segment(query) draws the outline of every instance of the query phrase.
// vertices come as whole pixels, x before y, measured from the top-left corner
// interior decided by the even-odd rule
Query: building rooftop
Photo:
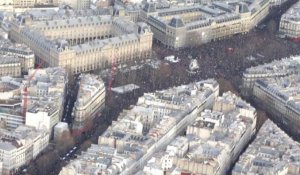
[[[300,2],[295,3],[288,11],[287,9],[287,12],[282,15],[281,19],[287,20],[289,21],[300,22]]]
[[[262,79],[257,81],[256,83],[266,89],[270,93],[274,95],[278,98],[282,100],[291,108],[296,111],[300,114],[300,79],[299,74],[297,74],[293,75],[269,79]]]
[[[128,84],[123,86],[112,88],[112,91],[120,94],[124,94],[128,92],[132,92],[133,90],[141,88],[137,85],[135,84]]]
[[[0,129],[0,150],[8,151],[12,151],[13,150],[32,143],[32,140],[34,140],[42,134],[46,134],[46,132],[41,130],[37,130],[34,128],[29,126],[23,125],[21,125],[12,131],[9,131],[4,129]]]
[[[76,107],[83,106],[93,98],[95,94],[96,94],[100,91],[105,88],[104,83],[100,77],[95,75],[89,74],[81,74],[80,76],[79,89],[76,103]]]
[[[96,16],[82,16],[65,19],[52,20],[46,21],[36,21],[31,25],[23,27],[21,32],[28,37],[36,39],[44,49],[49,51],[52,50],[59,52],[63,51],[67,48],[70,50],[74,50],[76,54],[83,54],[89,51],[108,48],[115,46],[123,42],[135,40],[138,40],[140,35],[144,34],[146,32],[151,32],[150,28],[144,23],[135,23],[131,21],[124,18],[114,17],[108,15],[102,16],[98,15]],[[84,26],[88,28],[91,26],[95,26],[100,27],[104,25],[111,28],[111,38],[100,39],[96,39],[92,41],[77,45],[71,45],[68,40],[62,39],[54,39],[49,36],[45,33],[48,30],[54,30],[64,28],[76,28],[80,26]],[[117,32],[113,31],[117,30]]]
[[[41,101],[42,100],[37,101],[33,100],[35,101],[30,101],[27,107],[27,111],[31,113],[45,112],[49,116],[53,115],[54,113],[58,111],[60,106],[58,106],[55,102]]]
[[[233,168],[233,172],[237,174],[241,173],[244,174],[248,173],[263,174],[276,174],[285,168],[289,170],[289,174],[293,175],[300,174],[299,169],[293,172],[293,167],[299,167],[300,161],[300,154],[299,156],[300,148],[300,144],[293,140],[277,126],[271,120],[267,120],[263,125],[257,134],[257,136],[255,139],[241,156],[239,160]]]
[[[151,13],[150,17],[155,18],[166,25],[177,28],[180,27],[185,27],[189,30],[194,30],[192,29],[204,27],[212,24],[213,22],[220,23],[237,20],[241,18],[241,14],[248,13],[252,14],[256,12],[260,8],[264,5],[270,1],[266,0],[245,0],[241,1],[231,0],[225,2],[221,1],[210,3],[206,5],[195,4],[191,5],[175,6],[170,6],[163,8],[159,8],[155,7],[160,3],[146,3],[143,9],[146,13]],[[194,12],[198,13],[198,17],[192,20],[190,19],[186,20],[184,14],[192,13],[190,12]],[[170,18],[171,15],[174,18]]]
[[[97,154],[99,159],[106,159],[108,158],[112,160],[103,171],[106,172],[110,172],[119,173],[138,161],[147,151],[151,147],[166,134],[191,111],[193,111],[196,106],[203,103],[207,99],[209,95],[214,95],[218,89],[218,83],[214,80],[205,80],[207,81],[202,81],[155,92],[156,93],[145,93],[144,96],[140,97],[136,105],[127,110],[124,110],[118,117],[117,121],[113,121],[111,126],[99,137],[97,146],[93,146],[62,170],[72,169],[76,167],[76,173],[82,173],[91,174],[98,171],[96,166],[92,163],[87,164],[88,160],[97,161],[92,156],[97,152],[101,152],[102,147],[112,150],[119,150],[117,151],[106,151],[109,155],[102,153]],[[84,166],[89,165],[88,169]],[[121,157],[122,161],[120,163],[119,161]],[[80,167],[81,164],[84,168]]]
[[[206,110],[205,110],[201,113],[201,117],[200,117],[196,119],[194,124],[192,124],[193,127],[202,128],[213,129],[221,124],[222,121],[223,123],[224,118],[224,114],[221,112]],[[215,122],[210,122],[213,121]]]
[[[50,116],[57,111],[60,110],[62,104],[65,93],[65,89],[67,82],[67,73],[65,69],[56,67],[48,68],[36,70],[30,70],[28,75],[35,75],[31,78],[29,86],[28,78],[26,76],[23,83],[27,85],[28,93],[28,106],[27,111],[32,113],[43,112],[47,112],[49,116]]]
[[[14,91],[12,90],[20,89],[21,87],[21,83],[19,79],[10,77],[8,76],[4,76],[6,77],[0,77],[0,93],[3,92]],[[1,96],[0,98],[1,100]]]
[[[20,116],[22,111],[21,104],[21,99],[22,83],[22,79],[20,78],[14,78],[7,76],[0,78],[0,113],[5,116],[6,115],[15,115]]]
[[[16,63],[14,64],[19,64],[20,66],[21,62],[20,64],[20,59],[14,56],[6,55],[1,55],[0,58],[0,65],[11,64]]]
[[[0,40],[0,53],[10,55],[31,55],[33,56],[34,54],[32,50],[27,46],[24,44],[17,43],[13,43],[8,40]]]
[[[289,58],[285,58],[281,60],[276,60],[270,63],[268,63],[261,65],[249,68],[244,72],[244,76],[249,76],[257,74],[258,75],[270,75],[268,76],[275,75],[288,75],[288,74],[300,72],[300,56],[293,56]]]
[[[241,145],[246,144],[240,141],[245,135],[249,134],[249,141],[255,130],[256,116],[255,109],[245,102],[243,101],[247,107],[242,112],[238,104],[243,100],[230,92],[226,92],[222,96],[217,98],[214,105],[213,110],[207,109],[199,114],[194,123],[188,126],[186,132],[186,136],[179,136],[172,142],[168,146],[166,150],[154,155],[154,158],[160,160],[154,162],[150,160],[144,169],[146,173],[150,169],[158,169],[163,170],[164,162],[163,160],[167,157],[171,160],[178,159],[183,162],[187,162],[196,163],[200,166],[205,166],[210,169],[207,173],[203,170],[203,174],[222,174],[222,168],[231,166],[230,159],[232,155],[232,150]],[[194,171],[195,169],[191,168],[184,163],[177,162],[173,162],[171,170],[167,169],[168,172],[172,172],[174,168],[178,168],[181,172],[200,173],[202,171]],[[184,154],[182,158],[175,152],[181,150]],[[231,103],[233,107],[229,110],[221,106],[230,106]],[[244,112],[251,114],[246,116],[245,116]],[[171,147],[177,147],[178,150],[170,148]],[[183,150],[185,144],[189,145]]]
[[[223,93],[223,95],[217,98],[217,101],[224,103],[233,105],[234,107],[235,108],[239,110],[241,109],[245,109],[251,111],[255,111],[257,110],[248,103],[243,100],[239,97],[235,95],[232,92],[228,91],[230,92]]]

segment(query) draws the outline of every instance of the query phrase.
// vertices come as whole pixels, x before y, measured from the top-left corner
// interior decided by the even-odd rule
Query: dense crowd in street
[[[158,43],[154,42],[153,49],[154,50],[153,59],[161,60],[159,65],[156,69],[148,65],[143,66],[139,69],[123,72],[117,69],[116,74],[113,78],[113,87],[121,86],[132,83],[140,86],[140,89],[128,94],[122,95],[114,93],[107,93],[106,102],[106,108],[100,118],[96,119],[91,130],[84,133],[84,136],[78,139],[76,146],[80,147],[81,144],[96,142],[99,135],[111,124],[112,120],[116,119],[121,111],[136,103],[137,98],[146,92],[162,89],[203,79],[214,78],[220,83],[220,93],[230,90],[239,94],[239,87],[241,83],[241,75],[246,68],[292,55],[300,54],[300,44],[276,37],[279,22],[279,18],[285,10],[279,9],[272,9],[275,10],[264,23],[266,27],[262,29],[256,28],[248,33],[243,35],[241,34],[229,37],[218,41],[214,41],[197,47],[178,50],[171,50],[167,49]],[[191,58],[197,59],[200,68],[196,74],[191,74],[187,71]],[[55,158],[56,162],[52,168],[52,171],[46,174],[56,174],[66,162]],[[173,55],[181,60],[177,63],[173,63],[163,60],[165,56]],[[111,76],[108,76],[103,80],[108,83]],[[133,66],[140,63],[132,63]],[[84,149],[79,149],[78,153]],[[39,162],[38,158],[35,162]],[[252,59],[247,59],[251,56]],[[39,170],[34,170],[35,173]]]

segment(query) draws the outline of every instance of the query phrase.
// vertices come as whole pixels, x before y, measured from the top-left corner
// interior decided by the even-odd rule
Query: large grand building
[[[268,13],[270,4],[269,0],[255,0],[253,1],[245,0],[239,2],[235,1],[221,2],[214,2],[208,5],[199,5],[195,4],[191,6],[174,7],[157,9],[155,3],[147,3],[140,13],[141,20],[148,23],[151,27],[155,39],[167,47],[176,49],[190,46],[194,46],[240,33],[246,33],[259,23]]]
[[[144,23],[135,23],[125,18],[108,16],[96,16],[78,17],[63,19],[44,21],[35,21],[28,16],[26,17],[19,18],[12,22],[12,25],[10,35],[11,39],[27,44],[34,52],[37,58],[37,62],[41,62],[43,60],[45,66],[55,67],[59,66],[65,68],[72,73],[84,72],[105,67],[114,62],[119,63],[127,61],[150,57],[152,46],[152,33],[149,26]]]
[[[280,24],[279,31],[287,37],[292,39],[296,41],[300,41],[300,13],[299,15],[300,2],[298,2],[292,6],[286,13],[282,15],[280,22]]]

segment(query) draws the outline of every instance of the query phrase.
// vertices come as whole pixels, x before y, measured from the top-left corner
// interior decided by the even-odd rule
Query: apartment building
[[[33,51],[28,47],[24,44],[16,43],[12,43],[8,40],[1,40],[0,43],[0,54],[5,55],[12,57],[13,57],[21,64],[19,64],[15,65],[15,66],[20,67],[18,66],[20,65],[21,69],[21,72],[19,72],[19,68],[17,68],[16,73],[19,76],[20,73],[24,74],[28,73],[28,70],[34,68],[35,61],[35,57]],[[12,66],[10,67],[13,68],[14,66]]]
[[[1,26],[2,24],[0,25],[0,39],[8,39],[8,32],[7,31],[5,31],[5,29],[1,28]],[[0,21],[1,21],[1,17],[0,17]],[[2,22],[1,23],[2,23]]]
[[[206,80],[151,93],[147,93],[143,96],[139,98],[137,104],[128,110],[124,110],[119,116],[117,121],[113,121],[111,126],[98,138],[98,145],[93,145],[85,152],[80,155],[61,170],[60,175],[91,174],[119,174],[130,175],[142,170],[144,166],[154,153],[166,147],[179,133],[183,132],[186,127],[193,122],[199,112],[203,111],[206,108],[212,108],[213,103],[219,92],[219,84],[214,80]]]
[[[300,139],[298,136],[300,132],[299,128],[300,124],[299,119],[300,114],[299,109],[300,109],[298,104],[299,98],[299,93],[297,89],[299,89],[300,60],[300,56],[292,56],[292,57],[274,61],[273,62],[249,68],[245,71],[243,75],[243,79],[242,92],[245,97],[249,97],[256,103],[266,110],[270,114],[270,118],[275,122],[285,131],[296,139]]]
[[[300,86],[300,81],[299,74],[295,74],[297,75],[292,75],[278,78],[257,80],[254,86],[253,91],[253,100],[259,104],[271,114],[270,116],[273,121],[280,124],[284,130],[293,136],[294,138],[299,139],[300,129],[300,94],[299,90]]]
[[[299,15],[300,2],[298,2],[292,6],[287,12],[282,15],[280,22],[279,31],[287,37],[290,38],[295,41],[300,41],[300,13]]]
[[[71,9],[75,11],[88,10],[92,9],[91,8],[92,3],[90,2],[93,0],[2,0],[0,3],[0,9],[1,11],[12,12],[21,13],[29,11],[33,9],[36,10],[41,10],[58,9],[62,7],[67,6]]]
[[[1,77],[0,82],[0,119],[3,124],[2,128],[5,128],[11,130],[16,128],[20,125],[25,123],[26,125],[34,127],[38,129],[43,129],[51,133],[54,126],[61,120],[62,116],[67,84],[67,72],[61,68],[48,68],[44,69],[33,69],[29,71],[29,76],[33,76],[29,81],[28,76],[21,78]],[[26,112],[24,109],[24,99],[27,98],[27,105]],[[25,95],[24,86],[27,86],[27,95]],[[26,114],[26,119],[24,116],[24,111]]]
[[[270,1],[270,5],[271,7],[278,6],[279,6],[285,3],[286,2],[288,1],[286,0],[272,0]]]
[[[60,5],[57,3],[61,0],[3,0],[1,1],[0,5],[0,9],[3,8],[5,9],[6,6],[6,10],[11,10],[11,11],[15,10],[19,11],[20,10],[25,10],[29,8],[33,8],[39,6],[48,5],[49,8],[49,5],[55,6]],[[2,1],[3,1],[5,2],[2,3]]]
[[[221,96],[216,98],[212,110],[207,109],[200,113],[198,115],[194,122],[187,127],[186,132],[186,136],[179,136],[170,143],[165,149],[158,152],[150,159],[140,174],[147,175],[181,174],[221,175],[228,174],[231,166],[233,165],[242,151],[247,145],[256,132],[256,119],[257,121],[256,111],[252,106],[230,92],[226,92]]]
[[[29,72],[29,76],[36,72],[29,83],[26,77],[23,83],[27,86],[28,95],[27,96],[28,100],[27,105],[26,118],[25,125],[32,126],[38,129],[46,129],[50,133],[52,132],[53,128],[57,123],[61,121],[63,112],[66,92],[67,83],[68,83],[66,70],[59,68],[45,68],[47,69],[31,70]],[[22,99],[22,104],[24,104],[24,95]]]
[[[16,8],[27,8],[34,7],[35,3],[36,5],[36,0],[13,0],[13,7]]]
[[[20,98],[22,89],[22,79],[20,78],[14,78],[7,76],[0,78],[0,114],[1,128],[4,128],[10,130],[15,129],[20,125],[22,125],[25,121],[24,122],[24,117],[22,115],[22,111],[21,102]]]
[[[298,143],[292,139],[274,123],[270,120],[267,120],[263,125],[257,134],[256,138],[254,140],[240,157],[238,161],[233,168],[232,175],[248,175],[253,174],[276,175],[295,175],[300,174],[300,157],[299,153],[300,151],[300,147]]]
[[[99,76],[94,75],[90,74],[81,74],[80,77],[78,93],[74,108],[73,107],[74,118],[75,122],[79,122],[81,123],[89,119],[92,119],[101,112],[105,105],[105,88],[104,83]]]
[[[147,3],[141,11],[140,14],[140,19],[150,25],[154,35],[154,39],[169,48],[178,49],[191,46],[195,46],[215,40],[241,33],[247,33],[266,17],[269,11],[270,4],[269,0],[256,0],[254,1],[242,1],[238,2],[234,1],[229,1],[225,2],[221,1],[215,1],[206,5],[195,4],[190,6],[171,6],[168,8],[156,8],[156,3]]]
[[[19,59],[14,57],[15,56],[1,55],[0,58],[0,76],[7,76],[20,77],[21,75],[21,62],[20,64]]]
[[[288,58],[284,58],[281,60],[276,60],[272,62],[257,66],[246,69],[243,74],[242,91],[243,96],[250,97],[251,97],[254,85],[256,81],[256,80],[268,78],[284,77],[287,76],[300,73],[300,56],[293,56]]]
[[[29,16],[22,18],[22,21],[16,19],[12,24],[10,35],[13,40],[25,43],[35,52],[38,64],[42,59],[45,63],[45,66],[54,67],[62,67],[67,69],[70,73],[75,74],[80,72],[84,72],[109,66],[112,62],[120,63],[146,58],[151,55],[152,43],[152,33],[149,26],[144,23],[135,23],[123,17],[103,16],[94,16],[78,17],[63,19],[44,21],[34,21]]]
[[[33,159],[44,149],[45,149],[49,142],[49,133],[44,130],[36,130],[35,128],[23,125],[22,125],[12,131],[8,131],[4,129],[0,129],[0,160],[1,166],[0,173],[3,175],[7,175],[14,174],[18,168],[25,164],[30,162]]]

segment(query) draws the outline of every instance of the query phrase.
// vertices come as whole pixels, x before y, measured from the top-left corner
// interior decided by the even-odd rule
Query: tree
[[[172,73],[172,72],[169,65],[170,64],[162,63],[159,68],[157,71],[156,69],[157,73],[155,78],[156,84],[157,84],[159,89],[161,88],[165,88],[169,83],[169,78]]]
[[[221,78],[217,79],[217,80],[220,85],[220,94],[223,94],[225,92],[230,91],[234,93],[235,94],[239,95],[239,94],[236,89],[230,81],[223,78]]]
[[[59,152],[60,153],[62,154],[66,152],[70,149],[75,145],[74,139],[70,132],[68,131],[63,131],[63,132],[59,138],[57,138],[56,143],[56,148]]]
[[[42,155],[35,161],[37,170],[39,175],[46,175],[50,174],[50,172],[54,170],[54,168],[59,161],[59,155],[57,151],[52,151],[54,152],[49,152],[46,154]]]
[[[80,150],[79,148],[79,152],[84,151],[86,151],[91,145],[92,144],[94,143],[90,140],[87,140],[85,141],[81,144]]]

